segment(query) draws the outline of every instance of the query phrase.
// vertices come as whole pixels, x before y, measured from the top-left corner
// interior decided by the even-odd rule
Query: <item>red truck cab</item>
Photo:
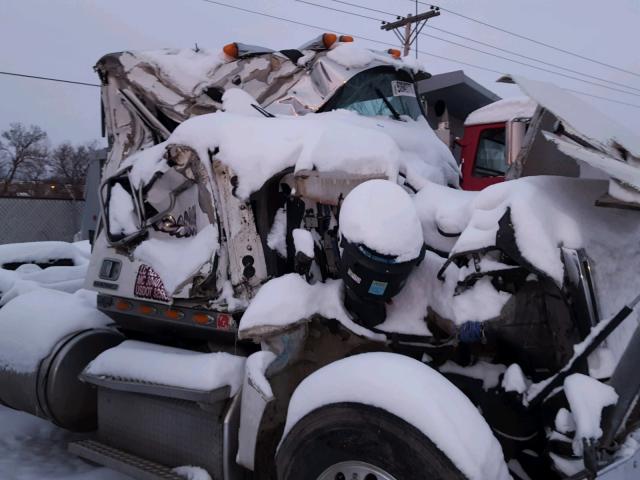
[[[461,189],[474,191],[481,190],[490,185],[504,181],[506,172],[520,150],[529,121],[535,110],[536,104],[528,98],[519,97],[500,100],[472,112],[465,121],[463,139],[457,139],[456,144],[460,147]]]

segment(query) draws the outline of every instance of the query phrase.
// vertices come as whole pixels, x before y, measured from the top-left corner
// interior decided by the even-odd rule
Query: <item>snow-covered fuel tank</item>
[[[401,291],[414,267],[420,263],[424,256],[425,250],[421,226],[412,199],[404,189],[396,183],[385,180],[371,180],[361,184],[348,194],[342,205],[339,218],[340,242],[340,266],[341,276],[345,284],[345,306],[358,322],[369,329],[385,321],[386,311],[385,304]]]

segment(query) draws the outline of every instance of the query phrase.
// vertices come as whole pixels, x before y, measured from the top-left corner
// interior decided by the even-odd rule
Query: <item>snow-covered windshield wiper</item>
[[[401,120],[400,116],[396,110],[383,93],[378,87],[374,87],[374,91],[378,96],[385,104],[392,114],[393,118],[396,120]]]

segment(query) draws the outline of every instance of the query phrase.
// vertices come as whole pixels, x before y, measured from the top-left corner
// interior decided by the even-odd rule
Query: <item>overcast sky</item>
[[[115,51],[199,46],[217,49],[232,41],[263,45],[276,49],[295,48],[321,31],[197,0],[0,0],[0,70],[98,83],[92,67],[103,54]],[[442,7],[624,69],[640,73],[640,0],[610,0],[605,2],[586,0],[441,0]],[[100,138],[99,88],[70,85],[0,75],[0,131],[13,122],[41,125],[55,144],[65,140],[82,142]],[[441,16],[431,20],[429,25],[594,76],[640,89],[640,77],[607,68],[497,31],[443,11]],[[384,47],[357,38],[361,36],[396,43],[393,33],[381,31],[376,21],[327,10],[289,0],[220,0],[226,3],[318,26],[324,29],[351,33],[366,46],[380,49]],[[497,70],[552,81],[562,86],[640,106],[640,90],[633,91],[635,95],[614,91],[544,72],[452,45],[433,38],[420,37],[420,50]],[[422,54],[420,58],[432,74],[463,68],[469,76],[504,97],[519,95],[517,87],[495,83],[496,74]],[[599,108],[640,132],[640,109],[593,99],[589,99]],[[403,15],[414,10],[411,0],[351,0],[347,2]],[[528,63],[534,62],[426,28],[424,32]],[[308,0],[314,3],[378,18],[389,18],[382,14],[355,8],[332,0]],[[535,64],[546,69],[555,70],[547,65]]]

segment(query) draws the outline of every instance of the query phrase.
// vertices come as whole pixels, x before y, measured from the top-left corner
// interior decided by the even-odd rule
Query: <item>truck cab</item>
[[[520,151],[529,122],[535,111],[536,103],[527,98],[510,98],[497,101],[470,113],[464,124],[464,137],[455,142],[460,148],[461,180],[461,187],[465,190],[476,191],[505,180],[505,175],[509,167],[515,160]]]

